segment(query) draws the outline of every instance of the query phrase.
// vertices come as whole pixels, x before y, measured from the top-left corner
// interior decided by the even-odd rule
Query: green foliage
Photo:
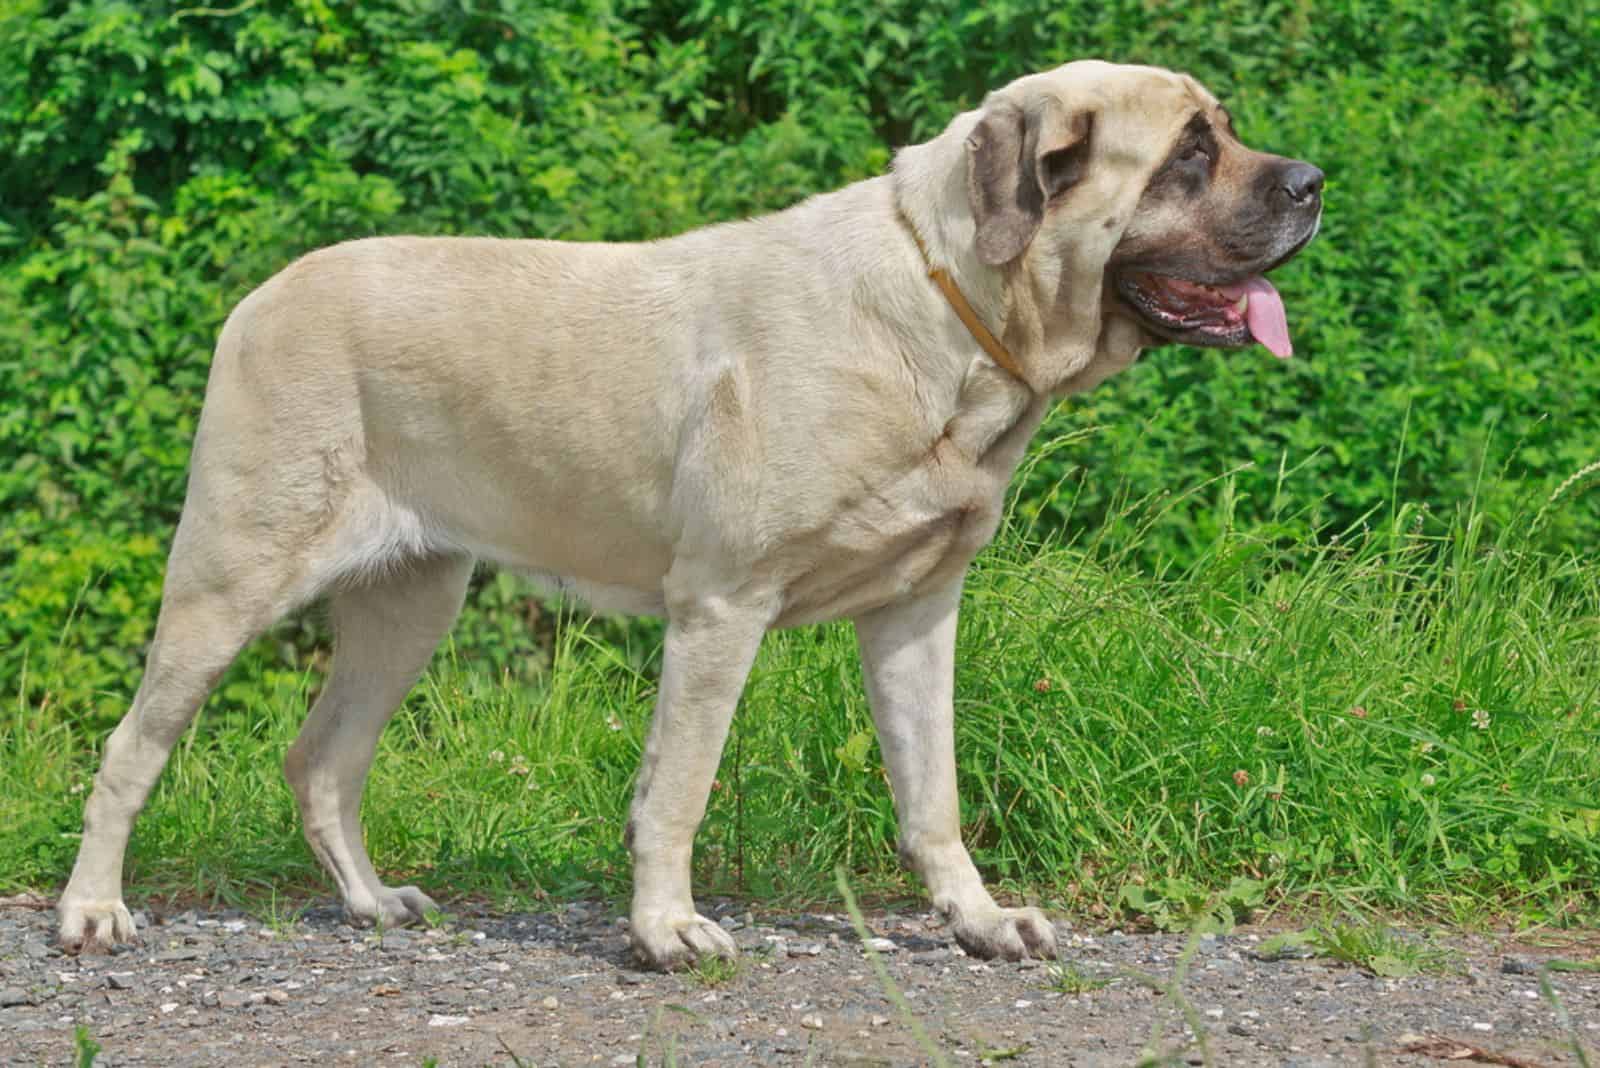
[[[1192,880],[1181,876],[1168,876],[1149,886],[1131,882],[1124,887],[1119,897],[1120,902],[1130,915],[1158,930],[1170,932],[1229,933],[1239,923],[1248,921],[1254,911],[1265,902],[1266,884],[1260,880],[1237,876],[1232,879],[1226,888],[1215,894]]]
[[[102,1049],[101,1045],[94,1040],[86,1026],[79,1025],[74,1032],[74,1040],[75,1062],[77,1068],[91,1068]]]
[[[1550,972],[1571,973],[1600,973],[1600,959],[1594,960],[1571,960],[1559,958],[1553,958],[1544,962],[1542,966]]]
[[[1109,986],[1112,980],[1108,978],[1089,974],[1073,964],[1064,962],[1052,962],[1046,966],[1045,973],[1047,980],[1046,989],[1070,996],[1077,996],[1093,992]]]
[[[1272,937],[1262,944],[1261,954],[1269,959],[1295,951],[1352,964],[1380,977],[1398,978],[1424,974],[1439,974],[1459,968],[1455,954],[1415,935],[1408,935],[1383,924],[1357,921],[1326,924],[1302,931],[1288,932]]]
[[[690,968],[688,972],[689,977],[699,986],[706,989],[713,989],[724,986],[741,974],[743,970],[743,958],[712,955],[697,960]]]

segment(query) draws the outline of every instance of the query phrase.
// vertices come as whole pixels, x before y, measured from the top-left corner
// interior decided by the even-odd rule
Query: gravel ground
[[[360,931],[343,923],[335,907],[310,908],[294,924],[271,926],[234,911],[139,915],[143,944],[111,956],[63,957],[51,944],[53,914],[26,896],[0,909],[0,1063],[72,1064],[80,1024],[103,1046],[96,1065],[438,1064],[443,1065],[914,1065],[928,1062],[904,1018],[881,989],[846,916],[819,914],[752,916],[739,905],[707,910],[731,930],[746,955],[737,971],[714,984],[700,976],[643,974],[628,963],[623,924],[601,905],[574,905],[543,914],[460,913],[448,930]],[[1317,959],[1262,960],[1259,950],[1268,933],[1247,929],[1201,940],[1180,987],[1189,1013],[1150,984],[1172,984],[1187,940],[1179,936],[1061,931],[1063,960],[1078,975],[1110,982],[1083,994],[1052,989],[1052,968],[1037,963],[985,964],[966,958],[926,914],[869,914],[885,966],[926,1031],[955,1064],[1129,1066],[1149,1047],[1175,1055],[1170,1064],[1203,1063],[1196,1024],[1215,1065],[1313,1066],[1472,1063],[1549,1066],[1578,1064],[1574,1034],[1600,1062],[1600,974],[1550,974],[1571,1026],[1539,992],[1540,950],[1503,939],[1452,939],[1460,974],[1387,980]]]

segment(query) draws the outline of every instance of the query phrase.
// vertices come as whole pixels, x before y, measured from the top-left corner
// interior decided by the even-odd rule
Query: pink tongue
[[[1287,358],[1292,355],[1293,349],[1289,334],[1284,304],[1278,291],[1263,276],[1257,276],[1235,286],[1220,287],[1220,291],[1229,298],[1236,300],[1241,296],[1248,296],[1246,323],[1253,337],[1279,358]]]

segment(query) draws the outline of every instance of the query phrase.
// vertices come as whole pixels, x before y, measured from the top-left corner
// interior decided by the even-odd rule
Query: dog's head
[[[1323,173],[1311,164],[1255,151],[1240,143],[1227,110],[1193,78],[1165,70],[1083,61],[1020,79],[990,94],[979,111],[955,119],[947,135],[963,137],[966,212],[971,217],[969,256],[998,271],[1005,339],[1024,358],[1055,365],[1040,369],[1038,385],[1072,386],[1086,374],[1094,381],[1127,362],[1139,349],[1169,341],[1236,348],[1257,340],[1282,357],[1291,352],[1282,300],[1262,275],[1290,259],[1314,237],[1320,221]],[[964,257],[950,245],[966,237],[965,230],[947,230],[945,250],[953,262]]]

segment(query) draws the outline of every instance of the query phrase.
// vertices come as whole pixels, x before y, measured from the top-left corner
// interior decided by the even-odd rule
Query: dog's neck
[[[929,258],[927,247],[911,221],[900,212],[900,217],[909,230],[926,266],[929,278],[941,291],[953,310],[976,342],[998,366],[1010,374],[1032,393],[1033,389],[1024,370],[1002,341],[992,333],[962,292],[960,287],[947,270],[934,264]]]
[[[968,330],[996,363],[1023,381],[1033,392],[1041,392],[1015,353],[1000,340],[1005,337],[1008,309],[1003,274],[984,265],[975,254],[976,226],[967,201],[964,141],[981,116],[975,111],[958,116],[942,133],[926,143],[905,147],[895,155],[891,177],[895,208],[918,246],[929,273],[937,283],[941,275],[967,305],[973,317],[1007,354],[999,359],[963,315]],[[961,309],[946,289],[946,298],[959,316]]]
[[[922,256],[936,282],[940,272],[1009,359],[998,358],[963,315],[964,324],[993,360],[1037,394],[1057,396],[1084,391],[1133,362],[1148,339],[1130,322],[1101,316],[1099,291],[1066,293],[1068,264],[1048,250],[1029,249],[1015,262],[996,268],[984,264],[976,255],[976,224],[968,201],[966,141],[982,115],[974,110],[958,116],[934,139],[901,149],[894,158],[891,180],[895,206],[921,248]],[[958,316],[960,307],[947,288],[945,296]]]

